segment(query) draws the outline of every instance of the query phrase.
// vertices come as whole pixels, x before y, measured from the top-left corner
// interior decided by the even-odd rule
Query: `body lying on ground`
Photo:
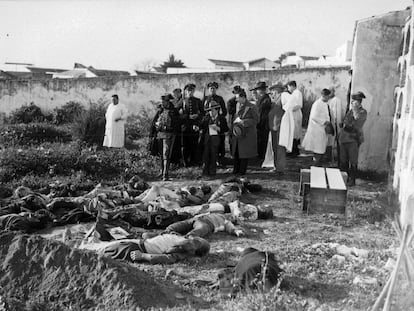
[[[229,220],[230,216],[226,216],[222,214],[212,213],[208,213],[195,216],[195,217],[172,224],[166,228],[166,232],[173,232],[181,234],[188,236],[194,236],[205,237],[213,233],[218,232],[225,232],[239,237],[245,234],[242,229],[238,228]]]
[[[283,271],[278,264],[273,253],[266,251],[260,251],[254,248],[247,248],[242,252],[241,257],[234,269],[230,268],[222,269],[218,275],[218,285],[222,296],[231,297],[235,295],[238,291],[250,289],[255,290],[256,289],[266,291],[278,284],[281,274]]]
[[[170,264],[188,257],[201,256],[207,255],[210,249],[210,245],[205,239],[198,237],[185,237],[175,234],[166,233],[146,239],[126,239],[107,242],[102,242],[98,244],[98,251],[111,258],[139,262],[147,262],[151,264]],[[80,248],[87,249],[97,248],[95,246],[86,244]]]

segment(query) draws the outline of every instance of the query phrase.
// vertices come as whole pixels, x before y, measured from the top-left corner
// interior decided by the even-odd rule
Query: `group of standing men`
[[[252,99],[248,100],[246,91],[239,85],[234,86],[232,92],[234,96],[228,100],[227,106],[222,96],[217,95],[218,82],[209,82],[202,100],[194,96],[196,85],[191,83],[186,85],[183,92],[178,88],[171,94],[161,95],[161,104],[153,120],[151,128],[152,147],[161,157],[161,177],[167,181],[170,161],[180,162],[185,166],[203,165],[203,175],[214,176],[218,165],[223,164],[225,153],[225,134],[229,133],[229,142],[231,154],[233,158],[233,173],[242,175],[246,173],[249,159],[256,158],[263,163],[263,167],[272,167],[275,173],[284,174],[286,164],[286,156],[295,157],[300,154],[299,148],[302,135],[302,119],[303,97],[295,81],[290,81],[285,85],[279,82],[269,87],[265,82],[260,81],[251,89]],[[341,169],[348,172],[350,185],[355,184],[359,146],[363,141],[362,127],[366,119],[367,113],[360,103],[365,96],[362,92],[352,94],[350,107],[345,107],[335,95],[335,88],[321,90],[321,96],[312,106],[307,130],[301,146],[304,150],[313,152],[316,165],[332,161],[333,149],[337,151],[338,164]],[[123,143],[123,124],[126,118],[126,108],[119,104],[117,95],[113,95],[113,102],[108,108],[106,116],[107,122],[104,146],[123,147],[117,145],[116,141]]]

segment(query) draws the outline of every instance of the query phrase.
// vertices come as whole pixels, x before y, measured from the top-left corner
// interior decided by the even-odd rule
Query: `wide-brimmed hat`
[[[266,85],[266,82],[262,81],[259,81],[254,88],[250,89],[250,91],[256,90],[259,89],[265,89],[269,86]]]
[[[208,111],[214,109],[219,109],[221,108],[220,104],[215,101],[210,101],[208,104],[207,108],[204,110]]]
[[[269,87],[269,90],[274,90],[281,91],[285,90],[285,85],[284,85],[280,82],[277,83]]]
[[[363,92],[360,91],[351,95],[351,99],[356,100],[361,100],[367,97],[365,95]]]
[[[235,87],[234,85],[232,92],[233,94],[237,94],[241,92],[243,90],[240,85],[236,85]]]
[[[242,125],[241,123],[235,123],[233,126],[233,135],[236,137],[243,137],[245,134],[245,129]]]
[[[219,87],[217,82],[209,82],[207,85],[208,88],[213,87],[217,89]]]

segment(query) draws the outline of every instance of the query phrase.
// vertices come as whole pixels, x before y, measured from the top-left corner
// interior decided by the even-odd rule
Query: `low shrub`
[[[84,113],[86,109],[84,108],[82,104],[81,104],[77,102],[71,101],[60,107],[58,107],[53,110],[53,122],[58,125],[64,124],[71,123],[73,122],[75,118]]]
[[[1,127],[0,132],[0,144],[6,147],[11,146],[22,146],[38,144],[46,142],[67,142],[71,140],[71,133],[66,129],[61,127],[57,127],[47,123],[32,123],[30,124],[12,124]]]
[[[138,114],[129,115],[125,125],[126,137],[131,140],[137,140],[141,138],[149,136],[150,128],[153,119],[155,115],[154,102],[151,107],[143,108],[141,110]]]
[[[42,113],[40,107],[36,105],[33,102],[28,105],[24,105],[17,109],[11,112],[8,122],[15,124],[18,123],[23,123],[42,122],[46,120],[48,120],[49,117]]]
[[[96,180],[102,179],[119,178],[128,178],[134,175],[139,175],[144,177],[155,175],[158,168],[157,159],[149,155],[144,147],[137,150],[115,149],[105,149],[101,150],[81,144],[77,142],[72,142],[68,144],[57,143],[51,144],[43,144],[39,147],[30,147],[23,149],[14,147],[5,149],[0,151],[0,182],[9,182],[15,179],[19,179],[26,175],[47,176],[53,176],[58,175],[69,176],[79,172]]]
[[[89,108],[83,113],[75,117],[73,122],[72,129],[72,133],[74,138],[86,143],[90,145],[96,144],[97,145],[102,145],[105,133],[105,116],[107,103],[101,101],[97,103],[90,103]]]

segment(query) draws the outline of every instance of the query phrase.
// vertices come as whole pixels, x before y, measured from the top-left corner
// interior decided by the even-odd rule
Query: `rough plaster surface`
[[[231,90],[234,85],[239,84],[244,88],[248,89],[255,85],[257,81],[266,81],[269,85],[280,81],[284,83],[295,79],[303,91],[306,100],[310,101],[318,97],[322,89],[333,86],[337,88],[337,95],[345,101],[348,83],[347,67],[335,67],[337,68],[294,69],[271,71],[247,71],[243,72],[159,75],[150,74],[134,77],[100,78],[68,79],[59,79],[39,81],[14,81],[0,82],[0,112],[9,113],[20,106],[33,102],[46,111],[62,105],[69,101],[76,101],[86,104],[90,102],[109,101],[112,94],[117,93],[120,99],[127,107],[131,113],[138,113],[142,107],[152,107],[151,102],[159,102],[161,94],[171,92],[174,88],[181,87],[190,82],[197,85],[195,95],[199,97],[203,96],[203,86],[210,81],[217,81],[220,86],[218,92],[227,101],[232,95]]]
[[[401,26],[405,24],[405,20],[410,11],[399,11],[359,21],[357,25],[354,39],[353,60],[352,92],[363,91],[367,97],[362,104],[369,114],[364,127],[365,142],[361,145],[358,165],[360,169],[386,173],[389,169],[390,149],[392,139],[393,117],[395,109],[394,96],[394,88],[399,84],[398,61],[402,37]]]
[[[400,220],[403,227],[414,224],[414,145],[413,141],[414,135],[414,100],[412,91],[414,87],[414,40],[413,35],[414,27],[411,13],[411,18],[406,23],[401,35],[403,42],[401,53],[399,59],[399,64],[407,63],[405,71],[401,65],[399,84],[395,93],[395,99],[397,103],[395,111],[394,118],[392,153],[393,172],[393,183],[394,189],[398,191],[400,204]]]

